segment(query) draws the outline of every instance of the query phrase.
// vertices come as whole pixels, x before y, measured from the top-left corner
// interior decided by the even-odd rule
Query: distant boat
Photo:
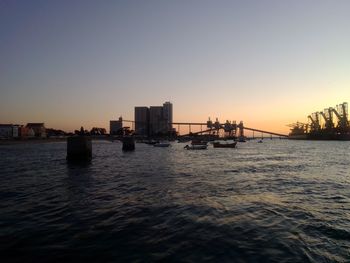
[[[258,143],[263,143],[263,140],[259,140]]]
[[[170,143],[160,142],[153,145],[155,147],[169,147],[170,145]]]
[[[203,150],[207,149],[208,146],[206,145],[186,145],[184,148],[188,150]]]
[[[213,145],[214,148],[235,148],[237,143],[237,142],[230,143],[226,143],[214,142]]]

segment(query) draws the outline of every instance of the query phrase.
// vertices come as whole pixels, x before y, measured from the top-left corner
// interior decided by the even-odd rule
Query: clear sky
[[[350,1],[329,0],[257,1],[186,0],[172,1],[89,1],[85,0],[30,1],[0,0],[0,123],[45,122],[47,127],[73,130],[82,126],[89,128],[95,126],[108,128],[110,119],[115,119],[121,115],[126,119],[133,119],[134,106],[160,105],[169,99],[174,105],[174,121],[206,121],[209,115],[213,120],[216,116],[223,122],[227,119],[239,121],[243,120],[246,126],[281,132],[289,132],[286,124],[297,121],[305,121],[309,113],[350,100]]]

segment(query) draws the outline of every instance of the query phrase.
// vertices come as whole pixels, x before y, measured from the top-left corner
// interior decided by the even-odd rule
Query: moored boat
[[[162,142],[160,142],[153,145],[155,147],[169,147],[170,145],[170,143]]]
[[[230,143],[226,143],[214,142],[213,145],[214,148],[235,148],[237,143],[237,142]]]
[[[186,145],[184,148],[188,150],[203,150],[207,149],[207,145]]]

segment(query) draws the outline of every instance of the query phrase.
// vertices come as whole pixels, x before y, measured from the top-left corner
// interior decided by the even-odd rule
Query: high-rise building
[[[121,131],[123,127],[122,121],[122,117],[119,117],[119,120],[110,120],[110,135],[116,135],[120,134]]]
[[[149,121],[150,129],[150,135],[156,135],[164,132],[164,126],[163,111],[163,107],[161,106],[151,106],[150,109],[150,117]]]
[[[166,130],[167,128],[167,132],[172,131],[173,115],[173,106],[171,102],[165,102],[163,105],[163,117],[165,120],[167,125]]]
[[[135,133],[138,135],[148,135],[152,136],[159,135],[166,135],[170,133],[168,132],[173,132],[172,126],[173,118],[173,106],[171,102],[166,102],[161,106],[150,106],[149,108],[144,106],[142,107],[135,107],[134,117],[135,125]]]
[[[148,107],[135,107],[134,117],[135,125],[135,132],[137,135],[141,135],[148,136],[149,134],[149,125],[150,111]]]

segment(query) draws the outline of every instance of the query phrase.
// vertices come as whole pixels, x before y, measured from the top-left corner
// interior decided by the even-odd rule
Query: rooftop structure
[[[120,118],[117,120],[110,120],[110,135],[119,135],[123,127],[123,121],[122,117],[118,117]]]

